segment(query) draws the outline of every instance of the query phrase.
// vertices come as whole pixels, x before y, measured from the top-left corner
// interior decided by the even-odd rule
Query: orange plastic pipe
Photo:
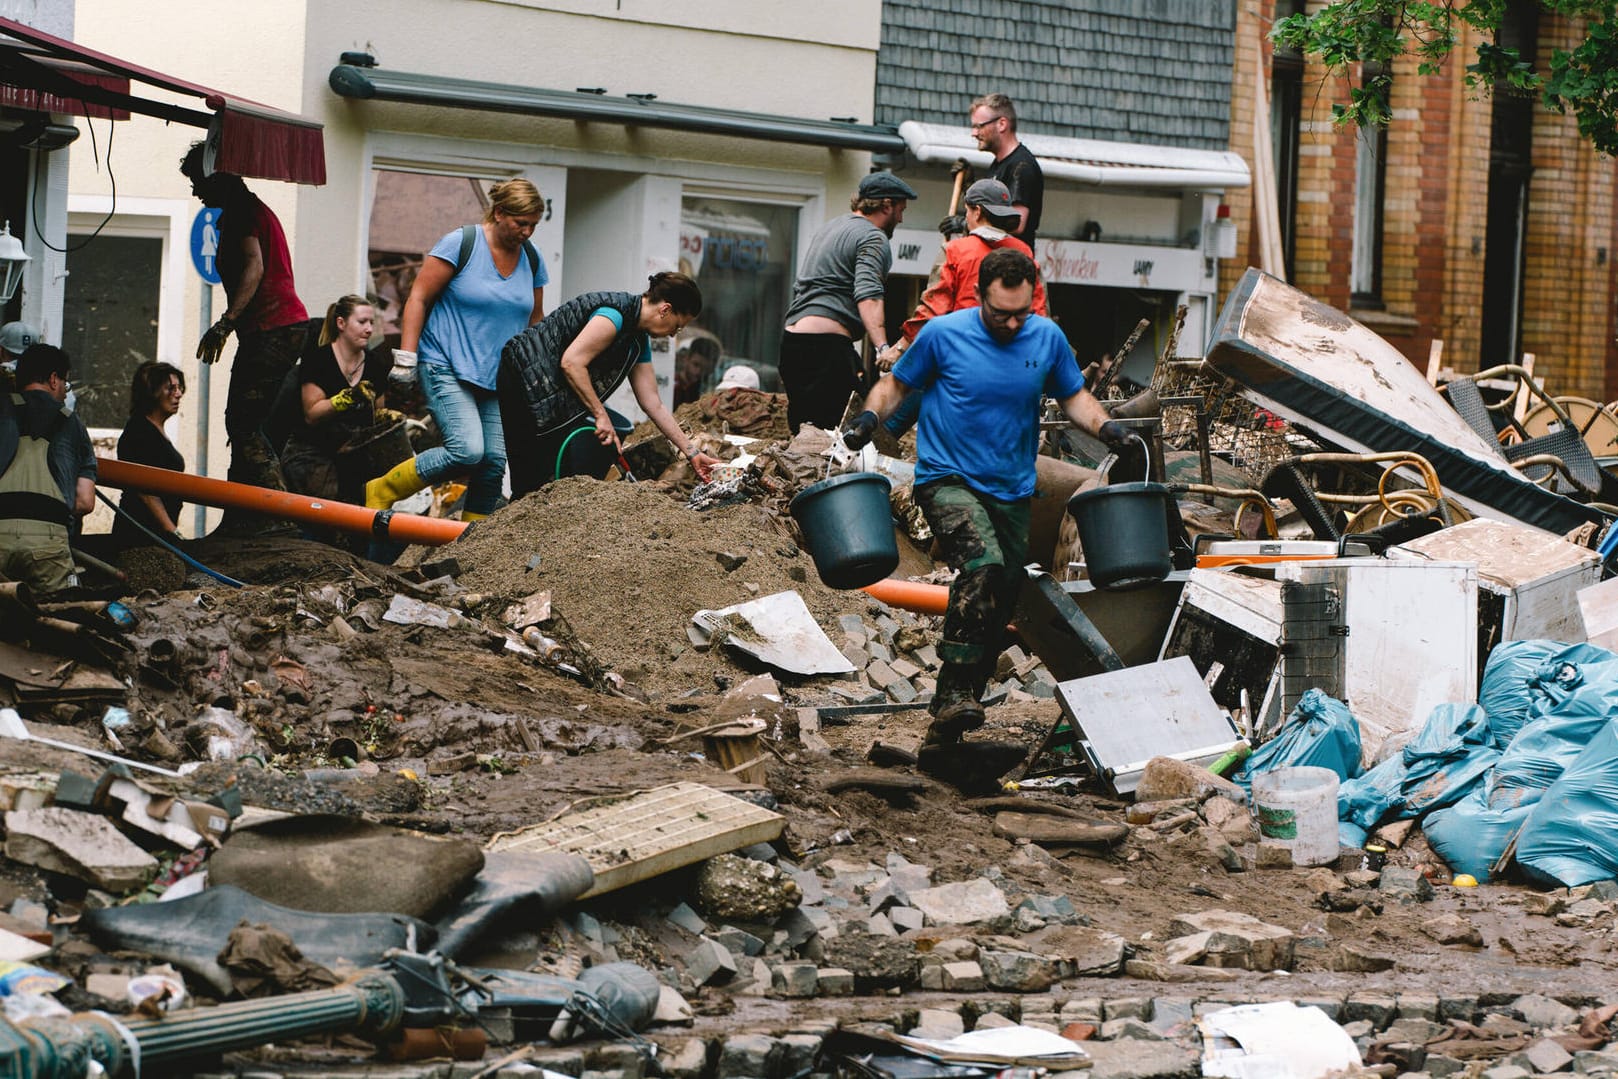
[[[918,613],[942,616],[947,612],[949,586],[887,578],[866,587],[864,591],[885,603]]]
[[[460,521],[369,509],[365,507],[132,463],[99,457],[97,483],[151,494],[175,496],[194,503],[239,510],[407,543],[441,545],[455,540],[468,525]]]

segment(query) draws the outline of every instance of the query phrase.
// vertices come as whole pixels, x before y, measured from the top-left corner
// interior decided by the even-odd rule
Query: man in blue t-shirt
[[[1054,397],[1073,422],[1113,447],[1129,443],[1130,435],[1087,390],[1064,335],[1051,320],[1031,313],[1037,273],[1033,260],[1021,252],[1003,248],[984,257],[977,277],[980,306],[929,319],[891,373],[880,380],[842,438],[850,449],[860,449],[909,391],[925,389],[917,429],[917,460],[914,494],[948,562],[959,573],[952,583],[939,651],[942,667],[930,709],[929,746],[948,746],[985,721],[980,698],[1001,651],[1002,635],[1017,598],[1028,556],[1029,505],[1036,482],[1035,467],[1042,397]]]

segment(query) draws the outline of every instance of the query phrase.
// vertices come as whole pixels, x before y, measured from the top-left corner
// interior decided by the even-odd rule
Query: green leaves
[[[1416,58],[1419,75],[1439,74],[1467,29],[1495,39],[1511,0],[1334,0],[1311,15],[1293,15],[1277,23],[1270,34],[1277,48],[1318,59],[1332,77],[1359,76],[1360,85],[1349,88],[1348,101],[1332,105],[1333,120],[1337,125],[1373,126],[1388,123],[1392,64],[1406,55]],[[1542,34],[1552,19],[1584,20],[1585,38],[1573,50],[1554,49],[1546,72],[1535,68],[1534,60],[1491,39],[1479,45],[1465,69],[1466,86],[1474,91],[1540,95],[1546,108],[1575,115],[1579,131],[1600,153],[1618,153],[1618,0],[1540,0]]]

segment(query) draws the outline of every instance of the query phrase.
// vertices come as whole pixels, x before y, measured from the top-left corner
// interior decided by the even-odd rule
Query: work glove
[[[375,408],[374,417],[376,424],[387,426],[402,421],[404,417],[402,412],[389,408]]]
[[[204,334],[199,344],[196,354],[197,358],[205,364],[211,365],[219,359],[225,344],[231,334],[235,329],[235,324],[229,317],[221,316]]]
[[[1096,437],[1115,452],[1120,452],[1130,449],[1135,445],[1136,437],[1126,425],[1114,420],[1108,420],[1098,429]]]
[[[368,383],[363,381],[353,386],[345,388],[330,398],[333,408],[338,412],[346,412],[370,402],[374,400],[375,395]]]
[[[841,441],[851,451],[858,452],[869,444],[879,423],[878,417],[872,410],[865,410],[853,419],[848,427],[841,434]]]
[[[414,391],[417,384],[417,353],[396,348],[393,352],[393,365],[388,376],[389,393],[407,395]]]
[[[967,234],[966,220],[964,214],[955,214],[944,217],[939,223],[938,230],[946,240],[961,237]]]

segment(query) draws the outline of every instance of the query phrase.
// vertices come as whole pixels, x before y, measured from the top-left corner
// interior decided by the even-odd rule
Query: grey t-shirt
[[[885,292],[885,278],[893,261],[887,236],[862,215],[850,213],[825,224],[813,237],[806,252],[785,318],[786,326],[807,315],[830,317],[843,325],[858,339],[864,332],[857,306],[859,301],[882,297]]]

